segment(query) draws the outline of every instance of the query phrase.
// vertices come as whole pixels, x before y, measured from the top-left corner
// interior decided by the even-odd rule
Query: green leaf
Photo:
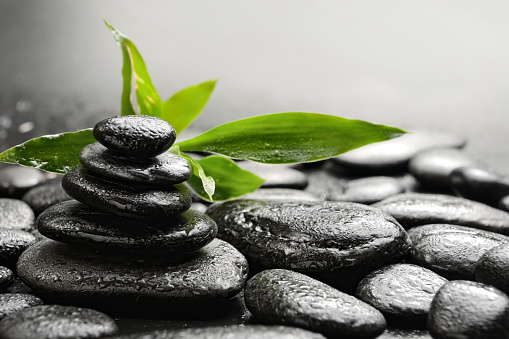
[[[32,139],[20,144],[0,153],[0,162],[3,162],[38,168],[49,172],[62,173],[66,173],[72,169],[81,165],[79,158],[79,154],[86,145],[96,142],[91,129],[87,129],[74,132],[70,132],[53,135],[48,135]]]
[[[121,115],[131,115],[135,114],[156,116],[161,118],[162,110],[162,102],[157,92],[152,83],[144,62],[142,57],[135,45],[130,39],[104,20],[109,29],[113,32],[114,37],[121,47],[123,59],[122,76],[123,74],[123,88],[121,104]],[[132,78],[134,75],[135,89],[138,112],[133,109],[132,90]]]
[[[163,104],[161,118],[171,124],[175,129],[177,133],[179,133],[192,123],[204,108],[215,86],[217,80],[213,80],[183,89],[175,94],[165,102]]]
[[[268,163],[278,164],[316,161],[332,157],[367,144],[388,140],[400,136],[406,132],[397,128],[382,125],[378,125],[359,120],[352,120],[335,116],[315,113],[292,112],[265,115],[239,120],[218,126],[192,139],[177,143],[182,151],[199,151],[217,153],[233,158]]]

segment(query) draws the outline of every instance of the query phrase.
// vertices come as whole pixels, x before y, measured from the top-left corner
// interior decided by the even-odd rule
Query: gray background
[[[215,91],[202,115],[192,127],[199,130],[248,116],[287,111],[320,112],[407,128],[433,128],[464,135],[470,140],[466,150],[489,167],[502,174],[508,173],[505,158],[509,155],[507,113],[509,106],[509,1],[408,1],[402,0],[366,1],[240,0],[162,1],[64,1],[50,0],[40,1],[0,0],[0,150],[36,136],[91,127],[96,121],[120,113],[121,75],[121,53],[111,34],[102,21],[103,17],[132,39],[142,54],[163,101],[179,89],[210,79],[219,78]]]

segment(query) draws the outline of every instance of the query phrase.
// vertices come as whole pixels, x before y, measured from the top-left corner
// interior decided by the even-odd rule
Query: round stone
[[[266,164],[249,161],[241,161],[236,164],[243,169],[253,173],[264,179],[262,187],[267,188],[288,188],[301,189],[305,188],[308,184],[307,176],[302,172],[287,165],[280,165]]]
[[[72,199],[65,191],[61,185],[62,177],[61,175],[39,186],[33,188],[26,193],[24,195],[22,199],[25,203],[31,207],[36,216],[38,215],[47,208],[51,206],[60,202],[67,201]]]
[[[35,218],[33,210],[24,202],[20,200],[8,198],[0,198],[0,227],[19,230],[28,231],[33,231]]]
[[[333,288],[319,281],[297,272],[280,269],[273,269],[258,273],[247,282],[245,292],[245,304],[253,315],[265,322],[286,325],[297,326],[332,337],[351,337],[360,338],[375,337],[386,329],[386,322],[382,314],[373,307],[354,297]]]
[[[126,181],[143,184],[160,184],[167,185],[181,183],[192,177],[192,168],[187,160],[173,153],[165,152],[155,157],[149,158],[144,161],[140,161],[113,153],[99,143],[93,143],[86,146],[81,152],[79,157],[81,162],[85,168],[94,173],[117,180]]]
[[[184,184],[168,185],[162,185],[156,189],[145,186],[138,187],[133,185],[124,184],[117,182],[113,182],[93,174],[82,167],[79,167],[72,170],[65,175],[62,181],[62,185],[65,190],[70,196],[88,206],[123,217],[130,218],[165,218],[176,214],[180,214],[189,209],[192,203],[191,194],[189,190]]]
[[[61,242],[80,245],[95,245],[100,247],[160,253],[181,252],[187,252],[196,250],[210,243],[215,237],[217,233],[217,227],[214,221],[206,215],[196,211],[189,210],[180,215],[152,221],[145,221],[137,219],[129,219],[116,216],[112,214],[92,209],[77,201],[68,201],[53,206],[43,212],[37,220],[37,227],[41,234],[47,237]]]
[[[312,194],[301,190],[288,188],[261,188],[251,193],[246,194],[241,197],[244,199],[250,199],[268,201],[268,200],[287,201],[322,201]]]
[[[52,305],[40,305],[20,310],[5,317],[0,323],[0,332],[5,339],[34,338],[44,339],[57,338],[99,338],[116,334],[118,332],[118,328],[114,320],[105,314],[92,309],[80,308],[72,306]]]
[[[14,282],[15,278],[13,271],[6,267],[0,266],[0,293],[4,293]]]
[[[36,242],[36,238],[30,233],[21,230],[4,228],[5,227],[0,227],[0,266],[4,266],[12,270],[15,270],[16,264],[19,257],[28,247]]]
[[[32,294],[20,293],[5,293],[0,295],[0,319],[2,319],[6,316],[23,309],[39,305],[43,305],[44,303],[42,299]]]
[[[19,199],[30,189],[41,184],[46,180],[42,171],[34,168],[15,165],[8,165],[0,169],[0,196],[5,197]]]
[[[475,270],[475,277],[476,281],[494,286],[506,293],[509,294],[509,243],[494,247],[486,251],[478,260]]]
[[[390,177],[378,176],[376,177],[369,177],[351,180],[347,181],[343,189],[335,190],[328,195],[327,200],[338,201],[344,201],[355,202],[365,204],[371,204],[382,200],[389,197],[403,192],[404,188],[397,179]]]
[[[433,298],[436,293],[448,280],[428,269],[418,266],[410,264],[393,264],[395,265],[386,266],[371,273],[360,281],[355,296],[381,311],[389,323],[399,327],[424,327]]]
[[[468,199],[479,201],[492,205],[496,205],[503,198],[509,195],[509,181],[506,179],[487,170],[474,167],[461,167],[454,170],[450,175],[450,184],[456,193]]]
[[[462,339],[467,338],[471,339],[500,338],[509,338],[509,297],[494,287],[475,282],[458,280],[446,283],[437,293],[432,303],[428,318],[428,329],[433,338],[442,339]]]
[[[93,129],[93,135],[102,145],[119,154],[131,157],[143,159],[156,156],[168,150],[172,145],[176,138],[176,133],[173,127],[165,121],[156,117],[148,116],[128,115],[130,116],[117,116],[105,119],[97,123]]]

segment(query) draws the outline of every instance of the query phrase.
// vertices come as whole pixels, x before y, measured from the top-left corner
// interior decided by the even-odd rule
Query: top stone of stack
[[[97,123],[93,129],[93,134],[100,144],[106,147],[111,151],[117,154],[138,159],[147,159],[161,154],[169,149],[175,141],[176,137],[176,132],[172,126],[165,121],[155,117],[149,116],[140,116],[133,115],[129,116],[117,116],[105,119]]]

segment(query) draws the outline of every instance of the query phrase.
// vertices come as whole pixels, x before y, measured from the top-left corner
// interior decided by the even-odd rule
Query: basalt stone
[[[10,269],[14,270],[16,266],[17,261],[19,257],[28,247],[36,242],[35,236],[30,233],[21,230],[11,229],[0,227],[0,266],[4,266]]]
[[[475,282],[458,280],[449,282],[440,289],[433,300],[428,319],[428,328],[433,338],[440,339],[483,339],[487,338],[500,339],[509,338],[509,297],[494,287]]]
[[[317,274],[326,281],[330,278],[338,282],[359,278],[374,269],[389,263],[398,261],[407,255],[411,247],[407,233],[391,216],[377,209],[359,204],[343,202],[289,202],[273,201],[269,202],[239,199],[212,205],[207,212],[216,222],[219,228],[218,237],[232,244],[248,258],[253,269],[274,268],[285,268],[308,274]]]
[[[42,299],[32,294],[18,293],[7,293],[3,294],[0,294],[0,319],[2,319],[6,316],[23,309],[44,304]],[[0,337],[2,336],[0,333]]]
[[[76,307],[72,306],[52,305],[41,305],[23,309],[7,316],[0,323],[0,329],[1,337],[6,339],[33,338],[45,339],[56,338],[100,338],[118,333],[118,328],[114,320],[107,315],[96,310]]]
[[[432,339],[432,338],[428,331],[423,329],[411,329],[393,328],[389,328],[383,333],[375,339]]]
[[[15,279],[15,277],[14,273],[10,269],[6,267],[0,266],[0,293],[4,293],[13,283]]]
[[[481,203],[458,197],[436,194],[410,193],[404,193],[386,199],[373,205],[374,206],[390,214],[398,220],[404,228],[409,228],[420,225],[439,223],[461,225],[509,235],[509,213],[502,211]]]
[[[360,299],[371,305],[381,311],[389,323],[399,327],[424,327],[433,298],[436,293],[448,280],[444,278],[432,271],[422,267],[410,264],[394,264],[377,270],[362,279],[357,288],[355,295]]]
[[[194,328],[189,328],[174,330],[155,330],[146,332],[120,335],[111,337],[111,339],[182,339],[232,339],[236,338],[249,339],[326,339],[323,335],[299,328],[284,326],[249,325],[247,326],[214,326]]]
[[[18,278],[20,277],[16,277],[14,280],[13,284],[9,287],[7,289],[6,293],[14,293],[31,294],[35,294],[33,290],[25,284]]]
[[[257,175],[265,180],[261,186],[265,188],[288,188],[301,189],[305,188],[308,184],[307,176],[302,172],[287,165],[279,165],[265,164],[248,161],[241,161],[237,163],[242,169],[247,170]]]
[[[140,116],[133,115],[129,116],[117,116],[105,119],[97,123],[93,129],[93,136],[104,146],[118,154],[136,158],[145,159],[156,156],[164,152],[170,148],[176,139],[176,133],[174,129],[170,124],[163,120],[152,116]]]
[[[468,199],[479,201],[492,205],[496,205],[503,198],[509,195],[509,181],[501,176],[498,175],[487,170],[475,167],[461,167],[454,170],[450,175],[450,184],[456,193]]]
[[[227,242],[216,239],[204,247],[194,252],[182,254],[171,253],[167,255],[149,256],[133,253],[128,256],[112,252],[106,255],[102,252],[49,240],[40,241],[29,248],[20,258],[18,264],[18,276],[30,287],[45,299],[57,303],[71,303],[75,305],[84,305],[98,309],[109,309],[119,306],[126,312],[136,313],[145,305],[163,305],[166,313],[173,310],[181,312],[181,307],[188,306],[198,313],[201,303],[214,302],[231,298],[241,291],[246,281],[248,268],[246,260],[243,255]]]
[[[53,206],[43,212],[37,220],[37,226],[41,234],[51,239],[66,243],[80,245],[95,245],[100,247],[161,253],[180,252],[187,252],[196,250],[210,243],[215,237],[217,233],[217,227],[214,221],[206,215],[195,211],[189,210],[180,215],[152,221],[122,218],[112,214],[92,209],[77,201],[68,201]]]
[[[59,176],[54,179],[50,180],[43,184],[39,186],[33,188],[23,195],[22,201],[31,207],[35,215],[38,215],[47,208],[55,204],[73,199],[65,192],[61,185],[62,179],[63,176]]]
[[[20,200],[8,198],[0,198],[0,227],[6,228],[26,231],[30,231],[34,230],[34,224],[35,218],[33,210],[24,202]]]
[[[156,189],[145,186],[137,186],[130,184],[123,184],[118,182],[114,182],[94,174],[82,167],[78,167],[67,173],[62,180],[62,186],[69,195],[75,199],[91,207],[127,218],[162,218],[182,213],[190,208],[192,202],[190,190],[183,184],[169,185],[160,186]]]
[[[397,179],[390,177],[378,176],[376,177],[369,177],[351,180],[347,182],[343,190],[339,189],[328,195],[327,200],[338,201],[347,201],[367,204],[371,204],[377,202],[394,195],[399,194],[404,192],[404,188]]]
[[[0,196],[5,197],[19,199],[30,189],[41,184],[46,180],[42,171],[34,168],[15,165],[8,165],[0,169]]]
[[[286,188],[260,188],[253,192],[242,196],[243,199],[250,199],[268,201],[296,201],[320,201],[322,200],[310,193],[302,191],[302,190]]]
[[[90,171],[109,178],[143,184],[159,184],[168,185],[181,183],[189,179],[192,175],[192,168],[187,160],[173,153],[165,152],[156,157],[152,157],[141,161],[136,161],[135,159],[115,154],[99,143],[94,143],[86,146],[81,152],[79,158],[84,167]]]
[[[483,254],[478,261],[475,270],[475,277],[476,281],[494,286],[509,295],[509,244],[503,244],[490,249]]]
[[[348,152],[332,159],[338,165],[354,171],[369,173],[382,173],[406,170],[409,160],[420,152],[428,149],[449,147],[460,148],[464,146],[466,142],[464,138],[444,132],[432,131],[416,131],[394,139],[389,140],[382,143],[373,143]]]
[[[422,152],[411,158],[408,167],[410,172],[425,186],[430,187],[446,189],[450,189],[450,184],[449,175],[456,169],[465,166],[473,166],[475,163],[464,151],[452,148],[446,148],[442,149],[434,149]]]
[[[386,321],[380,312],[366,303],[352,296],[335,289],[319,281],[297,272],[279,269],[273,269],[258,273],[247,282],[245,292],[245,299],[246,305],[253,315],[265,322],[300,327],[329,336],[349,338],[371,338],[383,332],[386,327]]]
[[[408,231],[413,246],[411,254],[411,259],[419,265],[430,269],[450,279],[462,279],[475,280],[475,268],[481,256],[490,249],[499,245],[509,243],[509,237],[499,234],[487,231],[455,225],[439,224],[434,224],[416,227]]]

